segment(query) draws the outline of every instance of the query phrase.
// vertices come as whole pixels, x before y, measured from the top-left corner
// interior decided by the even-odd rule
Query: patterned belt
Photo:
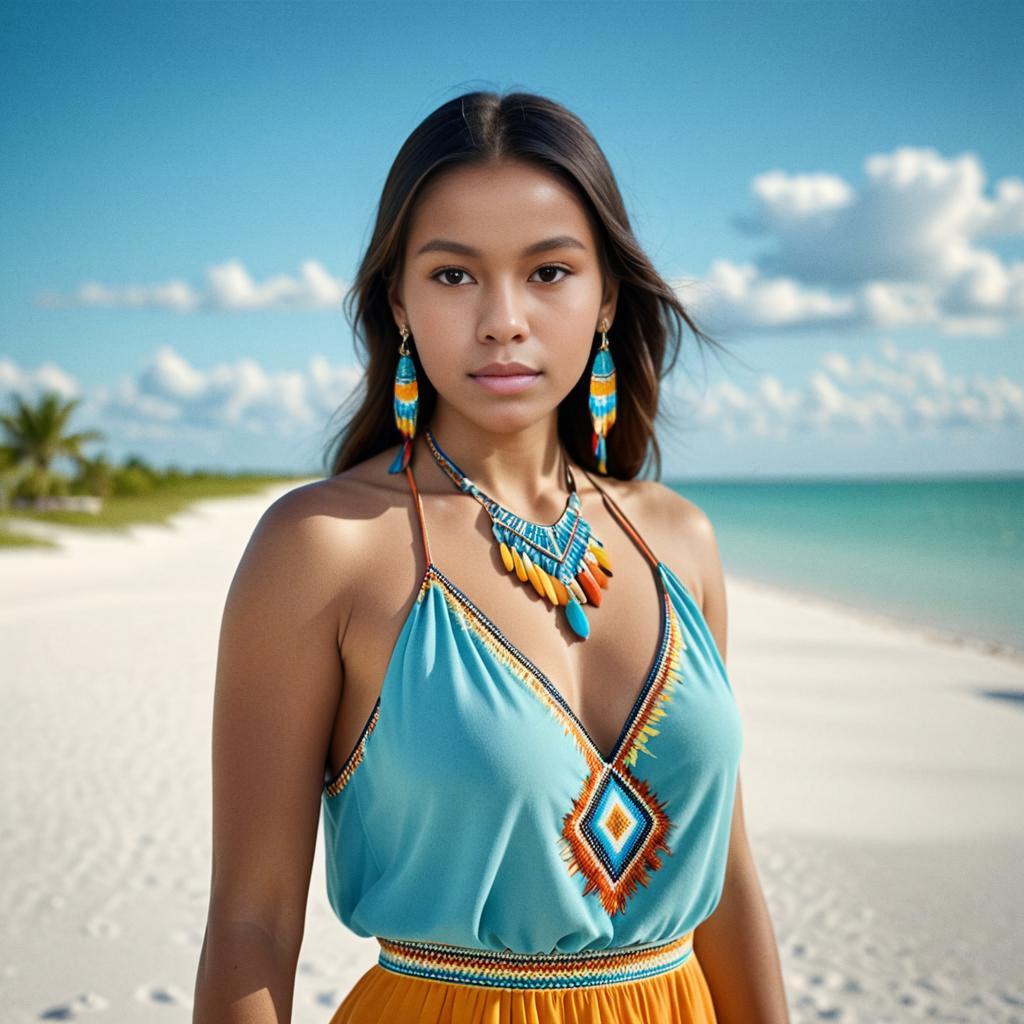
[[[506,988],[573,988],[629,982],[661,974],[682,965],[692,954],[693,936],[692,932],[666,942],[570,953],[534,954],[490,950],[426,942],[397,940],[377,937],[380,945],[379,965],[390,971],[443,982]]]

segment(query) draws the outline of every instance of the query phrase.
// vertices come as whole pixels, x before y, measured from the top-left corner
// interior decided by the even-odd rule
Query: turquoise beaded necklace
[[[426,427],[424,434],[428,447],[438,464],[462,491],[473,496],[487,512],[492,522],[492,531],[500,547],[501,557],[507,572],[514,573],[521,583],[529,582],[540,595],[564,610],[569,626],[583,640],[589,636],[590,626],[582,605],[601,605],[602,593],[613,575],[610,558],[602,541],[597,538],[582,512],[582,505],[571,468],[563,450],[562,455],[568,496],[564,510],[556,522],[550,525],[538,524],[527,520],[503,506],[485,493],[442,451],[432,431]]]

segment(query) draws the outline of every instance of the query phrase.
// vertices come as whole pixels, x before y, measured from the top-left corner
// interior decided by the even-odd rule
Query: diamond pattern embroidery
[[[582,816],[580,827],[594,850],[602,860],[612,879],[618,881],[636,854],[642,849],[653,828],[654,819],[642,803],[630,794],[627,783],[617,777],[612,769],[604,774]]]
[[[639,755],[656,756],[647,743],[661,731],[653,724],[663,718],[675,687],[680,681],[680,654],[686,648],[681,628],[666,594],[667,631],[664,651],[656,674],[612,760],[606,762],[591,744],[584,748],[590,771],[571,811],[565,815],[560,843],[570,874],[582,873],[586,879],[583,894],[596,892],[610,916],[625,911],[627,901],[639,885],[648,885],[649,873],[661,867],[661,852],[672,855],[666,839],[672,824],[665,807],[645,781],[632,773]]]
[[[610,915],[624,911],[626,902],[638,883],[647,886],[648,869],[655,870],[661,866],[660,851],[671,853],[665,840],[670,824],[662,803],[652,794],[643,780],[633,777],[629,771],[606,764],[603,768],[591,772],[572,811],[566,815],[563,833],[572,862],[570,873],[581,871],[587,879],[583,895],[596,890]]]

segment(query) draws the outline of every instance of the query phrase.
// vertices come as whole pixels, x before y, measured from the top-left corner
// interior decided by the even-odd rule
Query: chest
[[[469,620],[493,637],[506,655],[530,668],[572,713],[603,755],[610,755],[642,691],[663,656],[667,617],[664,588],[648,558],[611,519],[598,516],[594,524],[612,560],[614,576],[600,593],[601,605],[588,604],[585,608],[591,631],[585,642],[570,629],[563,612],[505,570],[491,538],[456,525],[432,531],[432,563],[454,603],[463,605]],[[378,695],[401,629],[414,609],[416,587],[409,584],[425,566],[392,557],[371,574],[378,584],[367,588],[348,624],[344,662],[347,719],[361,722]],[[336,763],[355,737],[354,727],[342,737]],[[652,530],[652,550],[668,548]],[[347,724],[339,718],[338,728],[344,732]]]

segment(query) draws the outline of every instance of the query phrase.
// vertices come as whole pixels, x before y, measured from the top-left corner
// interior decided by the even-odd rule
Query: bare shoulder
[[[676,574],[685,582],[700,608],[725,662],[727,628],[727,607],[726,586],[716,531],[707,513],[696,503],[659,481],[646,481],[645,506],[665,559]]]
[[[276,498],[264,511],[253,532],[243,560],[258,563],[259,570],[273,576],[286,569],[288,578],[303,581],[303,591],[312,598],[334,603],[340,612],[347,612],[365,568],[363,561],[373,545],[367,543],[381,515],[404,498],[398,481],[387,477],[384,455],[373,457],[343,473],[295,487]]]
[[[644,508],[658,527],[671,531],[677,541],[682,537],[685,541],[706,544],[713,540],[714,531],[710,519],[701,507],[674,489],[659,481],[646,480],[641,482]]]
[[[698,531],[710,529],[708,518],[699,506],[672,488],[659,481],[646,479],[622,480],[610,477],[601,478],[601,485],[606,489],[628,514],[636,513],[638,521],[652,523],[656,527],[666,522],[677,530],[681,528]]]
[[[335,555],[344,554],[351,543],[354,520],[350,514],[352,502],[348,489],[330,478],[302,485],[284,493],[271,503],[262,514],[253,532],[246,554],[263,559],[267,568],[284,561],[290,562],[295,574],[311,582],[328,573]]]
[[[708,586],[708,577],[715,575],[718,555],[714,529],[708,516],[699,505],[660,481],[650,480],[620,480],[609,478],[601,482],[635,525],[659,558],[666,562],[700,603]]]

